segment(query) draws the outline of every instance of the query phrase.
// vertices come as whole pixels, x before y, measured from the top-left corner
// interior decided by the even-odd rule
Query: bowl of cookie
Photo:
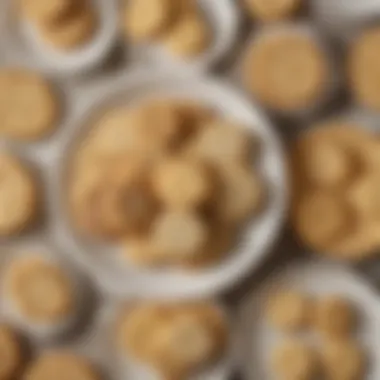
[[[285,170],[283,164],[281,145],[266,119],[237,93],[227,86],[209,79],[198,81],[192,76],[176,75],[163,72],[152,75],[143,70],[127,76],[108,87],[90,88],[87,95],[80,98],[86,102],[59,154],[58,169],[54,164],[53,175],[59,176],[53,191],[59,198],[57,202],[64,217],[56,218],[55,224],[57,237],[76,258],[89,267],[102,284],[116,293],[182,295],[212,294],[241,278],[265,256],[279,232],[287,202]]]

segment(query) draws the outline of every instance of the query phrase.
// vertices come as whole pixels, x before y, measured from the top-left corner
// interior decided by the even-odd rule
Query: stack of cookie
[[[366,366],[366,356],[363,350],[355,340],[354,335],[358,320],[356,312],[350,303],[340,296],[325,296],[316,301],[311,300],[309,296],[292,290],[281,290],[271,297],[267,306],[267,317],[271,325],[287,335],[292,335],[312,329],[318,334],[319,352],[308,342],[293,337],[287,339],[275,348],[272,359],[274,371],[279,379],[290,380],[312,380],[320,376],[324,379],[335,380],[345,379],[350,380],[365,378]]]
[[[127,354],[157,370],[164,379],[170,379],[183,380],[187,379],[193,374],[203,369],[222,357],[225,352],[228,339],[228,326],[220,310],[214,305],[198,303],[190,304],[146,304],[138,305],[121,316],[117,333],[117,339],[121,350]]]
[[[294,229],[301,241],[314,250],[336,258],[356,260],[363,259],[375,254],[380,245],[380,239],[379,194],[378,189],[380,166],[379,143],[375,134],[359,126],[354,125],[343,120],[333,120],[321,124],[302,134],[295,144],[292,154],[291,161],[293,176],[293,196],[292,219]]]
[[[71,175],[69,181],[69,204],[76,225],[89,236],[123,243],[129,261],[142,265],[160,265],[175,264],[189,267],[212,264],[229,250],[239,230],[248,219],[261,211],[265,197],[265,186],[257,170],[252,170],[251,153],[256,149],[255,140],[248,130],[227,120],[223,120],[211,111],[198,105],[169,101],[157,100],[144,103],[132,108],[122,106],[108,111],[100,117],[78,149],[71,166]]]
[[[210,28],[205,18],[196,1],[184,0],[128,0],[126,3],[123,16],[122,24],[126,37],[131,41],[135,43],[148,42],[157,42],[163,45],[170,53],[183,58],[189,58],[200,54],[210,45],[211,33]]]
[[[91,0],[21,0],[21,9],[24,17],[34,25],[43,41],[55,48],[63,50],[71,50],[80,47],[92,38],[97,25],[97,19],[93,4],[91,4]]]

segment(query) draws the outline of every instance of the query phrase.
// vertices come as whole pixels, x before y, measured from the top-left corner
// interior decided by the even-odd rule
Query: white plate
[[[57,209],[52,210],[52,219],[55,235],[59,242],[76,260],[83,264],[104,288],[113,294],[151,296],[163,295],[169,297],[210,296],[228,288],[251,272],[269,251],[277,237],[284,220],[287,203],[287,188],[284,164],[284,156],[280,141],[268,122],[255,105],[249,103],[232,88],[213,79],[166,72],[136,71],[129,75],[102,82],[77,92],[75,102],[77,110],[67,126],[67,134],[61,141],[62,145],[58,149],[58,160],[50,166],[50,193],[53,198],[49,203]],[[226,260],[213,268],[190,274],[177,270],[163,270],[157,271],[138,269],[112,259],[110,248],[88,244],[75,235],[67,215],[67,211],[63,206],[67,159],[73,147],[72,143],[78,140],[90,118],[107,106],[112,106],[115,102],[129,104],[150,97],[158,97],[183,98],[198,101],[214,108],[219,112],[254,131],[262,140],[262,153],[257,164],[269,186],[269,199],[268,204],[262,215],[249,225],[240,242]]]
[[[212,39],[211,44],[205,52],[198,56],[188,60],[183,60],[172,55],[162,47],[159,46],[159,42],[156,44],[145,44],[138,46],[127,46],[128,54],[131,54],[133,59],[137,61],[144,60],[150,61],[159,67],[163,67],[181,70],[200,71],[204,71],[212,68],[225,58],[234,46],[238,36],[240,24],[240,15],[234,0],[197,0],[208,21],[212,30]]]
[[[346,267],[321,261],[316,261],[294,265],[290,264],[284,271],[274,275],[261,288],[242,303],[239,339],[239,352],[243,354],[241,358],[244,375],[247,380],[262,379],[275,379],[270,369],[270,356],[275,346],[279,341],[280,335],[271,328],[266,321],[263,309],[266,301],[273,291],[283,288],[292,289],[312,295],[341,295],[357,307],[360,319],[360,324],[357,338],[364,347],[369,355],[370,367],[366,380],[375,380],[380,378],[380,302],[375,290],[355,273]]]
[[[64,52],[47,45],[40,37],[35,27],[26,20],[23,19],[16,7],[18,1],[10,0],[2,0],[0,7],[1,29],[6,50],[10,55],[16,59],[27,62],[50,72],[57,74],[76,74],[80,72],[87,71],[102,63],[115,45],[117,40],[118,26],[118,10],[116,0],[92,0],[94,8],[97,13],[99,24],[98,28],[93,38],[88,43],[81,47],[69,52]]]

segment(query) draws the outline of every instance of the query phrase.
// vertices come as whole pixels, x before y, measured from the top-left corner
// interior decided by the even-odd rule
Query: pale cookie
[[[326,338],[344,338],[350,336],[354,331],[357,320],[356,311],[350,303],[343,298],[338,296],[327,296],[317,301],[315,309],[314,308],[313,318],[316,331]]]
[[[30,364],[22,378],[24,380],[50,380],[53,378],[56,380],[99,380],[102,378],[93,364],[88,359],[76,355],[76,354],[64,351],[47,351],[39,356],[35,361]]]
[[[50,83],[39,74],[25,69],[7,68],[2,68],[0,71],[0,119],[2,120],[0,128],[0,133],[4,137],[20,140],[34,140],[42,138],[53,131],[57,126],[59,115],[59,101]]]
[[[171,22],[175,11],[175,3],[171,0],[128,0],[122,15],[122,27],[127,38],[134,42],[143,42],[151,40],[159,36],[168,26]]]
[[[123,242],[123,257],[134,265],[144,267],[157,267],[162,265],[163,261],[161,256],[157,249],[154,245],[150,236],[142,235],[140,236],[126,237]]]
[[[272,108],[282,111],[295,111],[316,105],[322,98],[328,84],[329,71],[327,58],[324,52],[312,38],[302,34],[285,32],[261,37],[249,48],[249,53],[244,65],[244,78],[250,91],[264,104]]]
[[[283,331],[294,331],[303,328],[309,324],[310,320],[310,299],[304,294],[294,291],[280,291],[269,298],[266,307],[266,317],[271,324],[276,328]]]
[[[182,58],[192,58],[202,53],[207,49],[211,42],[211,32],[207,23],[207,22],[200,12],[190,12],[183,15],[183,17],[175,23],[175,25],[166,32],[161,41],[166,49],[175,56]]]
[[[301,199],[297,200],[293,208],[293,225],[296,232],[302,242],[311,248],[317,251],[328,252],[335,242],[351,233],[354,215],[350,207],[342,198],[326,192],[312,192],[304,195]]]
[[[190,157],[193,156],[198,157],[216,165],[223,165],[226,163],[239,163],[244,164],[248,162],[255,142],[253,136],[250,135],[249,132],[238,125],[228,122],[217,120],[203,125],[201,129],[191,145],[190,145],[188,153]]]
[[[83,9],[73,15],[62,23],[56,25],[38,24],[38,31],[41,38],[45,43],[57,49],[65,51],[70,51],[79,48],[89,42],[94,37],[98,24],[98,20],[94,10],[89,7],[84,7]]]
[[[58,323],[67,318],[73,313],[75,306],[74,304],[75,298],[74,290],[68,276],[55,264],[49,262],[37,256],[29,256],[14,261],[7,270],[5,277],[5,283],[6,295],[14,308],[22,317],[33,322],[42,323]]]
[[[379,51],[380,45],[380,28],[376,26],[365,31],[354,40],[349,51],[348,62],[348,67],[351,91],[357,102],[366,107],[376,110],[380,110],[380,55]]]
[[[0,325],[0,380],[10,380],[15,378],[22,364],[22,351],[19,340],[13,330],[8,327],[4,325]]]
[[[357,343],[346,340],[338,340],[334,341],[325,342],[325,345],[322,350],[322,358],[323,370],[328,380],[357,380],[365,377],[366,364],[366,358],[363,350]]]
[[[181,263],[201,253],[207,241],[208,235],[208,229],[204,222],[198,217],[190,213],[172,211],[164,213],[158,217],[152,228],[152,244],[162,259],[170,263]]]
[[[272,360],[273,370],[280,379],[303,380],[312,380],[314,377],[318,368],[316,354],[309,346],[299,341],[289,341],[285,341],[274,350]]]
[[[7,236],[19,234],[29,228],[33,223],[37,216],[37,197],[38,199],[36,184],[29,170],[25,167],[15,158],[5,153],[0,153],[0,174],[1,178],[0,189],[0,236]]]
[[[225,164],[221,169],[219,173],[221,180],[220,197],[218,209],[222,220],[238,224],[244,222],[250,217],[260,212],[263,208],[267,197],[264,183],[259,174],[242,166],[233,164],[229,165]]]
[[[153,181],[155,190],[159,198],[170,208],[177,210],[191,210],[196,208],[208,200],[212,192],[212,186],[210,182],[210,175],[206,167],[202,163],[179,158],[165,159],[159,164],[153,175]]]
[[[75,0],[19,0],[20,2],[21,9],[27,18],[28,18],[39,23],[52,23],[64,17],[70,13],[74,7],[76,2]]]
[[[245,0],[246,7],[252,17],[256,18],[263,21],[276,21],[287,18],[291,16],[297,11],[301,4],[301,0]]]

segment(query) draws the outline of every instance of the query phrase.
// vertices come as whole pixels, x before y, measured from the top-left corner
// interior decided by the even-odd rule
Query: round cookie
[[[329,78],[329,71],[327,58],[324,52],[312,38],[305,35],[292,32],[274,33],[271,37],[269,29],[268,34],[258,38],[256,42],[251,46],[244,67],[244,79],[249,90],[265,105],[280,111],[295,111],[314,106],[321,98],[327,87]]]
[[[380,110],[380,55],[379,51],[380,45],[380,27],[376,26],[362,32],[353,42],[350,48],[348,59],[348,69],[351,91],[356,101],[366,107],[376,110]]]
[[[273,365],[273,369],[277,376],[281,379],[311,380],[315,375],[318,368],[315,352],[305,344],[299,341],[293,340],[295,341],[290,340],[284,342],[274,350],[272,359]]]
[[[365,354],[362,348],[355,343],[348,340],[338,340],[334,341],[327,341],[322,349],[322,359],[323,371],[328,379],[335,380],[335,379],[344,380],[355,380],[363,377],[366,368],[366,361]]]
[[[166,29],[173,19],[175,10],[175,3],[171,0],[132,0],[126,2],[126,6],[122,18],[122,24],[126,37],[135,42],[145,42],[157,37]]]
[[[172,211],[161,214],[154,223],[152,229],[152,244],[156,252],[164,261],[171,262],[185,262],[189,259],[198,255],[202,252],[208,237],[208,229],[204,222],[198,217],[190,213]]]
[[[25,140],[29,141],[39,139],[45,136],[53,131],[58,123],[59,113],[59,101],[51,85],[45,78],[34,72],[25,69],[7,68],[2,68],[0,71],[0,116],[1,120],[0,133],[4,137],[20,140]]]
[[[2,179],[0,185],[0,236],[8,236],[20,234],[31,226],[37,215],[37,191],[35,183],[30,172],[15,158],[5,153],[0,153],[0,174]]]
[[[317,301],[314,311],[314,322],[316,331],[326,338],[343,338],[348,337],[352,334],[357,321],[356,318],[356,313],[352,305],[342,298],[338,296],[328,296]]]
[[[159,198],[170,208],[177,210],[191,210],[196,208],[205,202],[210,197],[212,190],[212,186],[209,179],[210,176],[206,167],[199,162],[179,158],[165,159],[159,164],[153,176],[153,181],[156,192]]]
[[[20,368],[22,364],[22,352],[18,338],[14,332],[7,326],[0,324],[0,380],[9,380],[15,378],[17,373]]]
[[[181,58],[192,58],[204,52],[211,43],[211,33],[208,25],[205,19],[199,12],[189,12],[183,15],[175,24],[175,25],[166,32],[161,41],[164,47],[172,54]]]
[[[288,17],[295,13],[301,4],[301,0],[244,0],[248,11],[252,17],[258,19],[262,21],[277,21]]]
[[[310,301],[306,295],[293,291],[280,291],[269,298],[266,307],[266,316],[269,322],[276,328],[283,331],[294,331],[303,328],[309,324],[310,320]]]
[[[38,323],[58,323],[67,318],[73,313],[75,296],[73,287],[67,275],[57,266],[37,256],[30,256],[18,259],[11,263],[5,275],[4,284],[8,300],[17,313],[25,319]]]
[[[98,24],[98,20],[94,10],[89,7],[82,7],[84,8],[74,14],[63,23],[57,25],[39,24],[38,27],[38,31],[41,38],[45,43],[55,48],[66,51],[70,51],[80,47],[89,42],[93,37]]]
[[[20,0],[21,9],[27,18],[28,18],[39,23],[51,23],[56,21],[64,17],[71,12],[75,4],[75,0]]]
[[[293,225],[296,232],[302,242],[314,250],[326,253],[333,249],[333,244],[340,239],[350,234],[352,230],[353,219],[355,218],[351,209],[341,197],[325,192],[317,192],[315,191],[304,195],[301,199],[296,201],[293,210]]]
[[[101,378],[94,366],[85,358],[69,352],[51,351],[47,351],[38,357],[35,361],[30,364],[22,378],[24,380],[47,380],[52,379],[52,375],[57,380],[100,380]]]

